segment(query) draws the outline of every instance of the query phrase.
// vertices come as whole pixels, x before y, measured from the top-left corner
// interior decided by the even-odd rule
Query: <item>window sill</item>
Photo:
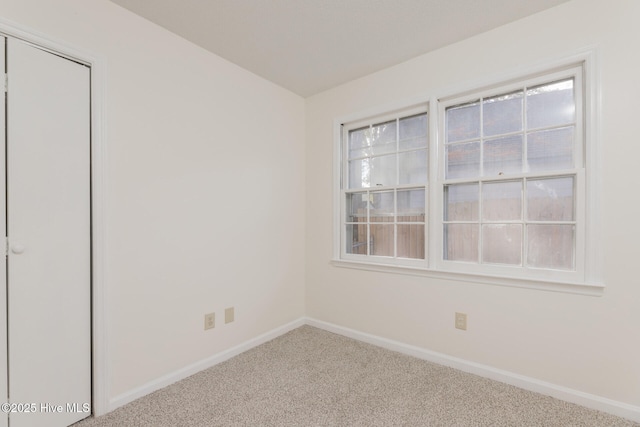
[[[379,264],[367,263],[349,260],[334,259],[330,261],[332,266],[343,268],[350,268],[378,272],[409,275],[461,282],[483,284],[557,292],[567,293],[590,296],[602,296],[605,288],[604,284],[577,283],[507,277],[444,271],[412,267],[383,264]]]

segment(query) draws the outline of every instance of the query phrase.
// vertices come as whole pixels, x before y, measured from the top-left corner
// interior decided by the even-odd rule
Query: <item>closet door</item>
[[[91,401],[90,298],[91,294],[90,221],[90,69],[85,66],[13,39],[8,39],[7,52],[8,91],[7,98],[7,226],[9,245],[8,264],[8,366],[9,398],[11,403],[36,403],[37,413],[9,413],[10,427],[33,426],[66,426],[89,415],[85,410]]]
[[[0,362],[0,404],[8,403],[7,386],[7,331],[6,314],[5,309],[7,305],[6,296],[6,243],[0,242],[1,247],[0,252],[2,256],[0,260]],[[0,92],[2,96],[0,99],[0,241],[6,235],[5,174],[4,175],[5,155],[5,120],[4,81],[0,85]],[[5,67],[5,38],[0,36],[0,76],[4,77]],[[0,412],[0,427],[7,427],[8,423],[8,417],[6,413]]]

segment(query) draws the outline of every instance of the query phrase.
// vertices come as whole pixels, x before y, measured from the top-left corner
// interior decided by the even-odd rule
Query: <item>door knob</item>
[[[21,254],[24,252],[25,248],[23,245],[17,244],[13,244],[15,245],[12,245],[11,249],[14,254]]]

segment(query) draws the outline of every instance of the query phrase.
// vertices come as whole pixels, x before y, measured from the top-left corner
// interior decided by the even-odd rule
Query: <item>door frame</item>
[[[105,284],[105,261],[107,245],[105,208],[106,204],[106,182],[105,178],[107,154],[106,139],[106,110],[104,106],[106,77],[105,73],[106,61],[103,56],[77,48],[64,42],[34,30],[0,18],[0,35],[21,40],[58,55],[86,65],[90,67],[90,91],[91,101],[90,105],[91,147],[91,253],[91,324],[92,403],[92,414],[97,416],[110,412],[109,385],[108,331],[107,288]],[[3,351],[7,351],[5,342]]]

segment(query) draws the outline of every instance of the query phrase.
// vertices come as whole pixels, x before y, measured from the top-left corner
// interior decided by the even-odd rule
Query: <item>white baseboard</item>
[[[311,318],[306,318],[306,324],[331,332],[374,345],[435,363],[515,386],[527,390],[550,396],[561,400],[577,404],[592,409],[604,412],[635,421],[640,423],[640,407],[572,389],[488,366],[410,345],[369,334]]]
[[[305,319],[301,318],[272,330],[229,349],[170,373],[130,391],[110,399],[109,404],[108,412],[144,396],[190,376],[205,369],[216,365],[253,348],[278,337],[305,324]]]
[[[635,421],[640,423],[640,407],[572,389],[455,357],[358,331],[312,318],[300,318],[229,349],[154,380],[135,389],[110,399],[108,412],[205,369],[209,368],[306,324],[321,329],[417,358],[453,368],[535,392]]]

